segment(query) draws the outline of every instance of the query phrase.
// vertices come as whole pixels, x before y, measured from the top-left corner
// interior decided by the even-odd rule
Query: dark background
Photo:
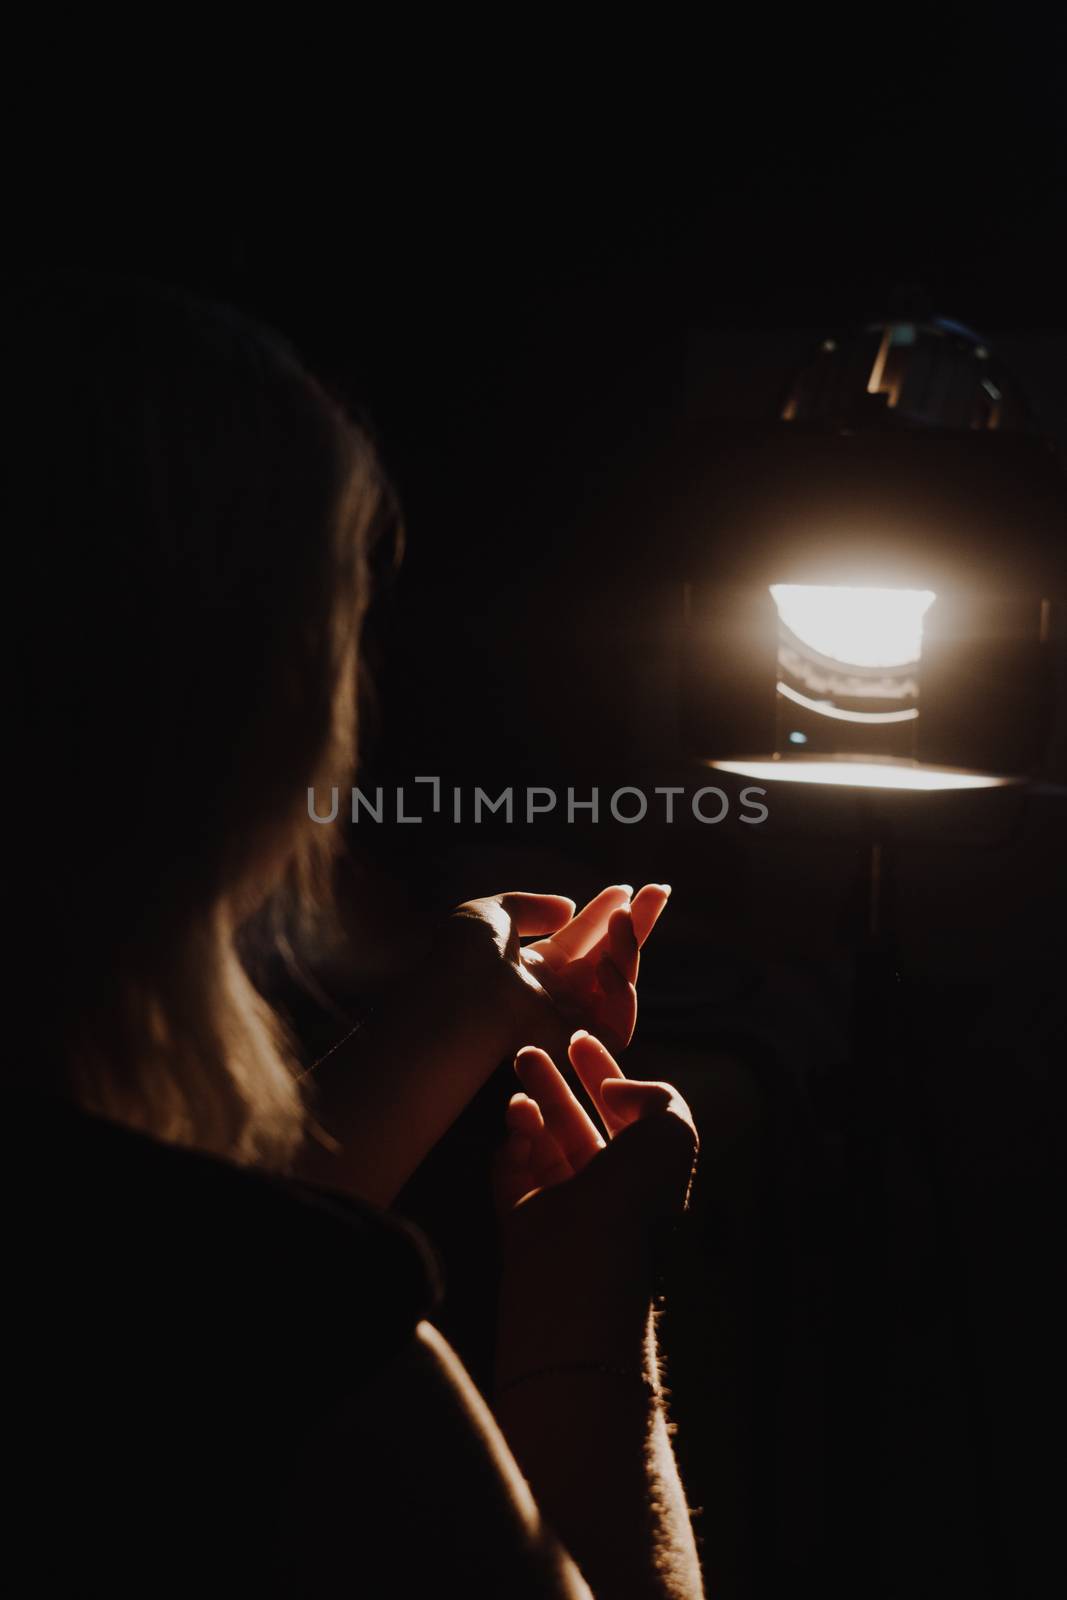
[[[984,332],[1021,378],[1050,438],[1067,446],[1060,38],[1016,31],[974,35],[962,14],[862,40],[805,34],[806,52],[769,17],[763,38],[717,34],[704,55],[680,38],[622,71],[611,56],[579,69],[562,45],[546,70],[391,77],[299,153],[280,114],[205,175],[180,161],[112,190],[88,169],[61,201],[39,201],[21,234],[33,259],[152,273],[238,303],[279,326],[375,429],[404,506],[408,554],[399,581],[377,600],[369,631],[380,705],[364,741],[367,782],[399,782],[429,772],[463,785],[695,782],[675,670],[681,582],[702,576],[748,535],[735,510],[766,495],[782,392],[815,337],[885,313],[895,285],[922,284],[936,309]],[[588,894],[607,881],[671,881],[675,895],[642,969],[642,1017],[631,1070],[676,1077],[695,1104],[705,1143],[693,1224],[672,1261],[668,1339],[681,1453],[714,1595],[1044,1595],[1055,1581],[1053,1489],[1039,1458],[1052,1437],[1050,1283],[1060,1254],[1050,1221],[1057,1075],[1062,1070],[1063,798],[1055,793],[913,800],[892,809],[891,948],[856,1019],[856,962],[870,819],[849,795],[774,795],[766,826],[522,826],[386,828],[357,840],[367,937],[361,983],[372,989],[407,913],[514,886]],[[480,1381],[487,1376],[493,1245],[483,1170],[509,1085],[502,1071],[401,1199],[442,1248],[451,1287],[446,1324]],[[1004,540],[1053,593],[1063,571],[1062,521],[1026,531],[1004,485]],[[310,1055],[337,1030],[337,1018],[292,1001]]]

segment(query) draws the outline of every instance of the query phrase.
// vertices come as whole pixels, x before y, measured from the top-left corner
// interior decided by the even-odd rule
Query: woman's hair
[[[19,848],[26,888],[15,900],[17,1002],[30,1020],[30,1042],[15,1070],[91,1110],[165,1138],[239,1159],[283,1164],[303,1134],[302,1103],[280,1026],[245,974],[233,941],[243,921],[275,890],[294,887],[306,900],[324,888],[332,829],[309,820],[307,787],[348,780],[355,760],[357,662],[368,545],[393,508],[371,444],[278,338],[236,313],[158,286],[116,280],[53,279],[9,300],[4,379],[18,416],[7,435],[8,545],[28,558],[17,620],[29,693],[16,762],[27,818]]]

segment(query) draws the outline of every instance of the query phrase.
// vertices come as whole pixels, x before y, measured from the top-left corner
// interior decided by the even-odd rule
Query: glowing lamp
[[[920,660],[923,618],[936,597],[932,590],[793,584],[776,584],[769,586],[784,631],[810,651],[839,664],[865,669],[913,667]]]
[[[918,760],[916,737],[920,717],[924,622],[938,598],[932,589],[822,584],[776,583],[769,585],[777,616],[775,751],[765,756],[723,758],[707,762],[717,769],[756,779],[871,789],[933,791],[991,788],[1017,781],[1007,774]]]

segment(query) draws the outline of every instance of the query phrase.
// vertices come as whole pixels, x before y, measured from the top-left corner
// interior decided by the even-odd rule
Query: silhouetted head
[[[17,602],[29,699],[16,762],[26,809],[27,885],[16,915],[24,981],[38,1011],[39,1060],[19,1069],[55,1078],[87,1106],[163,1136],[249,1159],[283,1155],[299,1135],[301,1108],[276,1027],[241,970],[232,946],[235,929],[283,881],[314,887],[314,864],[334,832],[308,820],[307,786],[348,780],[355,756],[357,659],[368,543],[390,503],[371,446],[280,339],[235,313],[153,285],[81,279],[38,284],[9,303],[5,377],[17,414],[7,438],[8,544],[29,559]]]

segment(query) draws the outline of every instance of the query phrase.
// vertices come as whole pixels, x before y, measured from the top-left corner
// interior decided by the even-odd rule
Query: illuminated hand
[[[602,1043],[580,1031],[570,1040],[569,1061],[592,1101],[597,1121],[586,1113],[547,1053],[531,1046],[520,1051],[514,1064],[523,1087],[507,1108],[507,1134],[493,1174],[504,1248],[499,1289],[494,1404],[499,1421],[540,1505],[601,1595],[703,1595],[685,1500],[671,1454],[652,1310],[655,1284],[652,1223],[676,1216],[686,1205],[698,1142],[689,1108],[668,1084],[627,1080]]]
[[[534,1213],[543,1210],[548,1191],[566,1186],[555,1209],[562,1215],[581,1209],[617,1222],[624,1215],[649,1221],[684,1211],[699,1141],[689,1107],[675,1088],[665,1083],[628,1079],[603,1043],[582,1029],[573,1035],[568,1048],[569,1061],[594,1105],[601,1127],[589,1116],[546,1051],[530,1045],[519,1051],[514,1065],[523,1089],[511,1097],[506,1116],[507,1137],[496,1162],[494,1186],[498,1210],[505,1219],[532,1206]]]
[[[319,1128],[327,1137],[308,1140],[299,1167],[306,1180],[354,1194],[377,1205],[389,1206],[415,1169],[502,1060],[530,1041],[563,1054],[573,1028],[592,1024],[621,1047],[629,1041],[635,1022],[638,951],[665,905],[669,890],[652,884],[633,897],[625,885],[605,889],[576,916],[574,902],[562,896],[514,893],[468,901],[447,918],[430,957],[415,974],[401,981],[363,1025],[315,1069],[314,1087]]]
[[[647,884],[635,897],[627,885],[605,888],[575,916],[573,902],[561,896],[513,893],[471,901],[457,908],[451,920],[454,935],[461,935],[472,956],[479,944],[492,947],[496,973],[513,1026],[508,1049],[530,1039],[560,1051],[575,1027],[593,1028],[617,1050],[628,1045],[636,1023],[639,952],[667,903],[669,887]],[[522,937],[534,936],[535,942],[520,944]]]
[[[686,1207],[699,1142],[688,1105],[669,1084],[628,1080],[602,1042],[581,1031],[570,1042],[568,1057],[596,1110],[600,1126],[588,1115],[547,1053],[533,1046],[519,1051],[515,1065],[523,1090],[512,1097],[506,1116],[507,1134],[494,1166],[494,1191],[504,1247],[498,1326],[498,1372],[502,1380],[556,1362],[611,1360],[628,1366],[640,1357],[652,1286],[651,1259],[652,1223],[679,1215]]]

